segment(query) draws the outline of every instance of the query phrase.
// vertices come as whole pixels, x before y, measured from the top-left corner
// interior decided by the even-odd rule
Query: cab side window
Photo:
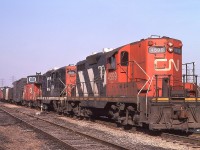
[[[109,68],[107,69],[111,70],[115,70],[116,68],[116,59],[114,55],[108,59],[109,63]]]
[[[129,59],[129,55],[127,51],[122,51],[120,57],[121,62],[121,66],[128,66]]]

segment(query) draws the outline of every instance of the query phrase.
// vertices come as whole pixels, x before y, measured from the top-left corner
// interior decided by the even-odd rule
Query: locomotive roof
[[[87,63],[86,62],[90,64],[95,63],[99,62],[98,61],[101,57],[102,56],[106,54],[102,52],[100,52],[98,53],[87,56],[85,60],[80,61],[76,64],[77,66],[80,65]]]
[[[2,86],[4,87],[0,87],[0,89],[11,88],[8,86]]]
[[[119,47],[111,51],[106,53],[106,58],[108,58],[112,56],[116,53],[118,52],[121,47]]]
[[[42,74],[44,75],[48,74],[54,71],[52,68],[50,71],[49,69],[46,73]]]
[[[105,54],[101,52],[93,55],[89,55],[91,56],[86,57],[86,61],[91,65],[91,64],[95,64],[98,63],[99,59]]]
[[[130,43],[129,44],[131,45],[139,43],[146,40],[153,39],[169,39],[176,40],[182,42],[180,40],[168,37],[164,36],[163,37],[159,37],[155,38],[151,37],[144,39],[139,40],[141,41],[137,41]],[[106,57],[107,58],[111,57],[112,56],[116,53],[124,46],[129,45],[127,44],[125,45],[124,45],[113,50],[109,52],[107,52]]]
[[[53,70],[53,72],[60,71],[58,70],[63,70],[64,69],[65,71],[66,67],[67,66],[64,66]]]
[[[86,62],[86,60],[82,60],[82,61],[77,62],[76,66],[77,64],[77,66],[80,65],[87,63]]]
[[[14,85],[15,83],[15,85],[19,84],[23,82],[26,82],[27,80],[27,78],[22,78],[18,80],[13,82],[12,84]]]
[[[58,70],[65,69],[67,67],[65,66],[62,67],[54,69],[56,68],[54,68],[49,70],[45,73],[42,75],[48,74],[54,72]]]
[[[20,78],[19,80],[12,82],[14,83],[15,82],[19,82],[23,80],[26,80],[28,78]]]

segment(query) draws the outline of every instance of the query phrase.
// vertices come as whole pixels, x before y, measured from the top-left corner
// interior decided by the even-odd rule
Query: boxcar
[[[14,82],[13,83],[13,101],[16,103],[22,103],[23,97],[24,86],[27,82],[27,78],[22,78]]]

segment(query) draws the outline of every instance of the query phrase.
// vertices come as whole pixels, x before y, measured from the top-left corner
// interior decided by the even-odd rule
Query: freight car
[[[22,78],[14,82],[13,83],[13,91],[12,98],[12,102],[17,104],[21,104],[23,99],[23,95],[24,87],[27,82],[27,78]]]
[[[1,99],[5,101],[9,101],[13,98],[9,96],[13,95],[12,94],[12,91],[10,87],[6,86],[4,87],[2,87],[1,90]]]
[[[8,93],[8,101],[9,103],[13,102],[13,87],[11,87],[7,90],[9,90]]]
[[[9,96],[8,98],[9,92],[9,87],[3,87],[3,91],[2,89],[3,93],[3,99],[5,100],[9,100]]]
[[[4,101],[5,102],[11,102],[13,98],[13,88],[6,86],[5,87],[1,87],[0,90],[0,100]]]
[[[3,90],[2,92],[3,88],[0,88],[0,100],[3,100]]]
[[[44,109],[53,108],[58,112],[70,115],[75,115],[79,117],[92,117],[103,116],[108,117],[125,126],[147,126],[152,130],[175,129],[187,131],[191,129],[200,129],[200,122],[200,99],[198,96],[197,76],[193,74],[194,82],[189,84],[185,79],[188,75],[182,75],[182,41],[167,37],[149,37],[149,38],[134,42],[109,51],[105,51],[88,56],[86,59],[79,62],[74,66],[69,66],[47,71],[42,77],[42,96],[37,97],[37,101]]]

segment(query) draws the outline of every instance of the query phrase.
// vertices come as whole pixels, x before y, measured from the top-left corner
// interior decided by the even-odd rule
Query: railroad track
[[[68,149],[73,150],[100,150],[127,150],[128,148],[123,147],[117,144],[109,142],[104,139],[101,139],[90,135],[85,133],[79,132],[67,127],[48,120],[40,117],[22,112],[18,110],[13,109],[1,106],[0,109],[15,118],[37,130],[56,140]]]
[[[135,128],[127,130],[124,131],[133,132],[137,133],[136,132],[140,133],[151,134],[153,136],[159,136],[163,138],[163,140],[172,141],[174,142],[172,143],[179,143],[181,145],[185,145],[195,149],[200,149],[200,133],[196,133],[189,135],[188,134],[180,135],[180,133],[178,134],[179,133],[174,133],[160,132],[159,131],[154,133],[148,129],[146,129],[142,128],[142,129],[138,127],[135,127]],[[116,128],[116,125],[115,125],[111,123],[111,124],[107,122],[106,122],[107,123],[106,125],[113,128]],[[101,124],[105,124],[103,123],[105,122],[97,120],[99,121],[96,121]]]
[[[127,130],[128,132],[132,132],[136,133],[136,132],[140,133],[151,134],[153,136],[159,136],[163,138],[163,140],[170,141],[174,142],[172,143],[177,143],[181,145],[185,145],[195,149],[200,149],[200,133],[198,133],[190,134],[190,135],[185,133],[184,135],[180,135],[180,133],[174,133],[160,132],[159,131],[154,133],[148,129],[140,128],[136,128],[138,127],[131,129]],[[114,123],[105,122],[107,123],[106,125],[113,128],[116,128],[116,125],[112,124]],[[98,121],[100,120],[96,121],[101,124],[104,124],[104,121]]]
[[[95,139],[100,140],[102,140],[96,137],[99,137],[108,140],[109,142],[105,141],[110,144],[107,144],[109,145],[103,143],[103,147],[97,147],[95,144],[84,144],[83,148],[81,145],[76,145],[79,147],[75,148],[70,148],[73,149],[106,149],[135,149],[140,148],[135,145],[135,146],[130,143],[123,144],[120,142],[118,143],[124,146],[117,145],[119,144],[113,144],[117,147],[110,146],[111,143],[117,143],[117,139],[113,140],[112,137],[102,135],[101,132],[96,132],[91,130],[90,128],[88,129],[84,127],[78,125],[74,125],[73,123],[66,122],[62,119],[65,118],[61,115],[58,115],[54,113],[50,112],[46,112],[43,114],[36,116],[35,115],[36,111],[31,111],[27,109],[14,107],[14,110],[11,106],[11,108],[4,106],[2,106],[9,110],[10,108],[10,111],[13,111],[13,113],[17,113],[24,114],[24,115],[37,120],[43,120],[46,122],[52,123],[52,122],[57,124],[52,131],[56,128],[60,128],[60,127],[57,126],[61,126],[61,128],[70,128],[73,132],[77,133],[79,130],[84,137],[89,136],[88,138],[93,140]],[[191,148],[198,149],[200,148],[200,136],[197,134],[196,136],[192,135],[187,137],[186,135],[182,136],[178,133],[172,133],[174,134],[168,133],[164,133],[158,132],[157,134],[153,134],[147,130],[147,131],[143,129],[137,129],[135,130],[127,130],[127,132],[142,133],[150,135],[157,137],[161,137],[164,141],[172,143],[174,143],[177,145],[184,145]],[[108,126],[114,129],[116,129],[116,124],[112,123],[106,123],[106,126]],[[101,124],[105,125],[104,121],[94,121],[100,124]],[[71,138],[72,143],[73,142],[78,141],[78,140]],[[78,120],[80,119],[74,118],[71,119],[74,120]],[[64,141],[64,144],[66,144],[66,141]],[[69,142],[68,144],[71,146]],[[108,146],[106,147],[105,148],[104,146]],[[147,149],[149,148],[148,146]]]
[[[187,136],[183,135],[185,136],[175,134],[167,133],[161,133],[161,137],[165,140],[169,140],[174,142],[174,143],[176,142],[182,145],[182,144],[187,145],[193,148],[198,148],[199,150],[200,146],[200,138],[195,136]]]

